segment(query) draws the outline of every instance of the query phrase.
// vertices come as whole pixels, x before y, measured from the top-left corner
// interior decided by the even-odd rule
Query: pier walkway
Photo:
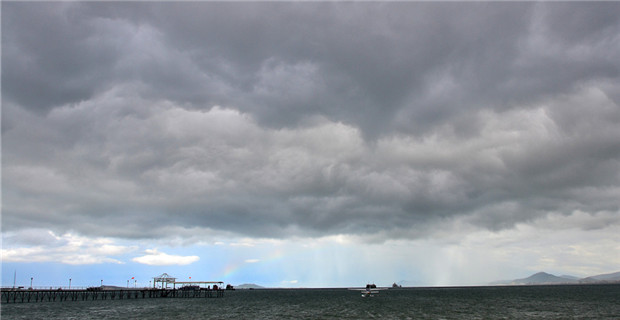
[[[1,288],[0,303],[15,303],[65,301],[109,300],[134,299],[161,298],[216,298],[223,297],[225,290],[220,288],[214,289],[201,288],[192,290],[182,289],[150,289],[152,288],[102,290],[80,289],[65,289],[61,290],[55,289],[47,289],[19,290]]]

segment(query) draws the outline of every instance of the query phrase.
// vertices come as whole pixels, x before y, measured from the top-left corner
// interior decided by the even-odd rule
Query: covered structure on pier
[[[171,276],[166,273],[164,273],[157,277],[154,277],[153,286],[155,288],[156,288],[158,283],[161,284],[161,288],[168,288],[168,284],[172,284],[174,288],[174,284],[176,280],[177,279]]]

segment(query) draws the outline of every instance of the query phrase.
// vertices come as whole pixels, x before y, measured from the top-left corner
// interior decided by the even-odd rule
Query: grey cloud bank
[[[3,231],[36,228],[122,238],[157,238],[166,230],[214,229],[248,236],[273,237],[376,234],[379,239],[432,237],[432,233],[456,221],[495,231],[551,215],[587,214],[602,221],[582,227],[593,229],[619,224],[620,164],[620,3],[90,3],[84,2],[2,3],[2,153]]]

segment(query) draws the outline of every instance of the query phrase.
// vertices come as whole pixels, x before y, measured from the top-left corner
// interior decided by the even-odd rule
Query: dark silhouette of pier
[[[138,289],[125,288],[109,290],[103,290],[98,287],[93,288],[81,289],[25,289],[2,288],[0,298],[1,303],[50,302],[104,300],[139,299],[158,298],[219,298],[224,296],[224,288],[218,288],[214,289],[208,288],[181,288],[177,289],[137,288]]]

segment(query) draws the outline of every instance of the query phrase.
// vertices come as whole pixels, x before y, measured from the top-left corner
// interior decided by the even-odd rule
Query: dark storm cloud
[[[3,153],[3,228],[75,229],[83,233],[123,237],[158,237],[163,228],[196,226],[262,236],[375,232],[413,237],[423,234],[430,223],[464,217],[474,224],[494,230],[551,213],[618,213],[617,193],[620,187],[620,118],[618,77],[620,69],[620,4],[612,3],[89,3],[8,3],[2,5]]]
[[[89,98],[96,91],[121,81],[138,81],[146,86],[144,94],[172,100],[198,108],[209,108],[214,104],[233,105],[264,123],[276,126],[294,126],[306,115],[324,114],[335,120],[361,126],[365,134],[376,135],[392,129],[408,131],[451,120],[480,105],[501,107],[513,101],[534,101],[542,95],[550,95],[567,90],[574,84],[596,78],[618,76],[617,55],[600,50],[570,54],[570,50],[583,45],[600,46],[617,30],[617,19],[613,19],[615,4],[597,4],[584,10],[584,5],[462,4],[403,3],[362,5],[347,3],[334,4],[192,3],[181,5],[170,3],[116,5],[94,4],[58,5],[16,6],[17,14],[7,15],[7,33],[15,55],[28,54],[28,74],[24,65],[9,64],[3,75],[11,79],[7,93],[28,107],[44,109]],[[297,87],[290,87],[289,72],[298,78]],[[11,28],[22,30],[19,37],[12,37]],[[588,15],[600,15],[602,19],[589,19]]]
[[[90,98],[95,91],[99,89],[100,78],[115,58],[116,54],[87,40],[96,32],[87,22],[89,18],[72,14],[71,5],[48,3],[32,6],[15,3],[4,7],[2,18],[2,24],[3,56],[4,61],[2,74],[4,99],[16,101],[22,106],[31,110],[47,111],[54,107]]]

